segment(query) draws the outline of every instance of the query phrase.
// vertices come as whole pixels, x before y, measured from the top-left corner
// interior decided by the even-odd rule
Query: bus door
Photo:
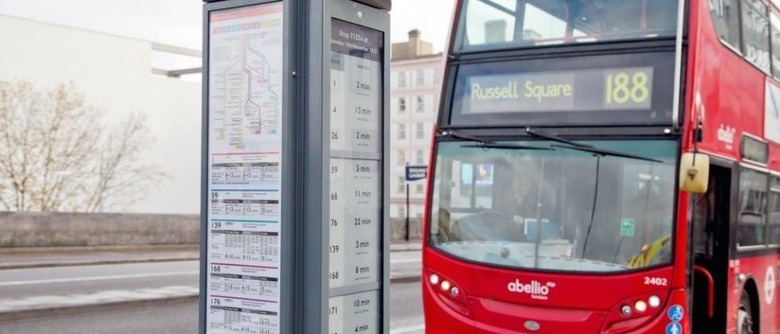
[[[727,290],[729,254],[729,226],[731,202],[731,189],[732,169],[711,164],[710,171],[710,177],[707,194],[691,195],[690,208],[692,212],[691,240],[693,251],[693,273],[692,316],[693,334],[725,333],[726,323]]]

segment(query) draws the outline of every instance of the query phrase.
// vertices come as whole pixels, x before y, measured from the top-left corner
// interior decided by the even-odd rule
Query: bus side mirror
[[[679,187],[681,191],[700,194],[706,193],[708,186],[710,161],[708,155],[700,153],[692,153],[683,153],[681,159],[680,166]]]

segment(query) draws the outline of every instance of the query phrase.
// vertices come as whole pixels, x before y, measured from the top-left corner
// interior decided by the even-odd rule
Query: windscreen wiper
[[[530,127],[527,127],[525,130],[527,134],[532,136],[546,139],[566,144],[577,147],[587,147],[589,148],[594,146],[578,143],[550,134],[540,133],[537,130]]]
[[[598,148],[593,146],[574,142],[563,138],[548,134],[543,134],[532,128],[526,128],[526,133],[532,136],[538,137],[566,144],[569,146],[561,145],[550,145],[553,147],[576,150],[581,151],[588,152],[604,156],[613,156],[659,163],[663,163],[663,161],[631,154],[610,150]]]
[[[559,145],[551,145],[551,146],[560,148],[576,150],[581,151],[588,152],[604,156],[613,156],[626,158],[640,160],[657,163],[663,163],[663,161],[630,154],[609,150],[592,147],[582,147]]]
[[[444,130],[437,135],[437,137],[450,137],[465,141],[475,142],[479,144],[463,145],[461,147],[468,147],[492,149],[507,149],[530,150],[555,150],[548,147],[543,147],[524,145],[520,145],[508,143],[497,143],[493,141],[465,134],[451,130]]]
[[[451,130],[442,130],[436,137],[449,137],[458,139],[466,141],[477,142],[485,144],[493,144],[494,142],[465,134]]]

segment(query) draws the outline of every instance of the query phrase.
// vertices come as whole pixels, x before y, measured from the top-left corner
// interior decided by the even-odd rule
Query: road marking
[[[408,334],[424,330],[425,329],[425,325],[424,324],[420,324],[420,325],[411,326],[407,327],[392,329],[390,330],[390,334]]]
[[[6,315],[21,311],[47,310],[50,311],[61,310],[69,307],[80,306],[101,305],[107,303],[117,303],[138,301],[167,300],[173,298],[197,298],[199,291],[199,287],[181,286],[169,286],[169,287],[150,289],[124,290],[116,290],[102,291],[94,293],[81,294],[36,296],[20,299],[0,299],[0,318]]]
[[[122,279],[137,278],[159,277],[170,276],[195,275],[199,274],[199,271],[188,271],[184,272],[169,272],[159,273],[141,274],[121,275],[86,277],[63,278],[59,279],[37,280],[20,281],[0,282],[0,287],[5,286],[17,286],[22,285],[45,284],[75,282]]]

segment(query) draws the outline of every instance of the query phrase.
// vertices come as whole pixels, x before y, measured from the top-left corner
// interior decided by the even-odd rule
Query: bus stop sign
[[[389,145],[389,105],[390,16],[391,0],[204,0],[204,55],[203,60],[201,212],[199,334],[238,333],[244,334],[389,333]]]
[[[414,181],[427,178],[427,174],[428,166],[406,166],[405,175],[406,181]]]

